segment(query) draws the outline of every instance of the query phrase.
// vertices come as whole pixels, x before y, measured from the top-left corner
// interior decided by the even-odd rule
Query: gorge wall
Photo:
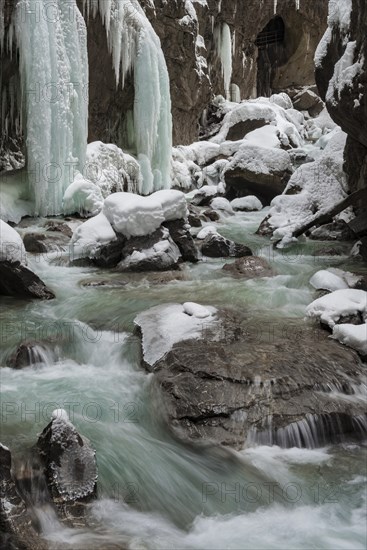
[[[345,169],[349,177],[349,184],[352,192],[367,187],[367,39],[365,23],[367,16],[367,3],[363,0],[346,0],[339,5],[345,10],[344,14],[333,10],[333,6],[330,2],[329,26],[321,44],[317,55],[316,80],[320,93],[325,100],[327,108],[332,118],[348,135],[346,147],[344,154],[345,162]]]
[[[283,0],[204,0],[140,0],[141,5],[161,41],[170,79],[173,122],[173,144],[188,144],[198,139],[200,121],[211,99],[219,93],[235,100],[255,97],[259,92],[268,94],[288,87],[314,84],[313,55],[326,26],[327,1]],[[88,14],[87,3],[83,0],[76,1],[87,22],[90,84],[89,89],[89,141],[100,140],[114,143],[133,152],[129,138],[129,128],[134,101],[133,74],[126,77],[124,87],[116,85],[111,54],[108,49],[106,33],[100,14]],[[23,130],[22,125],[18,61],[11,19],[17,0],[0,0],[0,29],[3,43],[1,51],[2,138],[0,146],[2,150],[16,148],[15,143],[22,143]],[[274,17],[275,13],[284,23],[284,39],[273,44],[274,35],[266,36],[265,61],[256,43],[258,35]],[[7,165],[0,150],[0,170],[17,167]],[[278,62],[272,62],[274,51]]]

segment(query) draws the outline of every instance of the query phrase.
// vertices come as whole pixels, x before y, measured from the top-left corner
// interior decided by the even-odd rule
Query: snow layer
[[[115,193],[109,196],[105,201],[103,207],[103,213],[118,233],[121,233],[127,237],[148,235],[154,232],[165,221],[169,221],[179,219],[183,219],[187,217],[187,206],[185,196],[182,192],[171,190],[162,190],[145,197],[128,193]]]
[[[196,238],[200,240],[204,240],[207,236],[214,234],[218,234],[216,227],[212,225],[207,225],[199,231],[196,237]]]
[[[0,261],[19,262],[22,264],[26,264],[26,253],[22,239],[16,230],[14,229],[2,220],[0,220]]]
[[[76,228],[73,234],[71,242],[72,248],[72,254],[74,259],[86,257],[89,258],[95,258],[101,248],[101,247],[117,239],[115,232],[105,215],[101,212],[96,216],[88,220]]]
[[[88,69],[86,25],[75,1],[55,0],[52,4],[52,18],[47,11],[48,0],[20,0],[16,6],[15,17],[15,26],[20,59],[19,63],[26,122],[27,163],[29,184],[36,215],[49,215],[62,213],[62,201],[65,190],[73,179],[70,175],[71,168],[77,166],[81,172],[84,165],[87,142],[88,100]]]
[[[102,210],[103,202],[103,197],[100,188],[90,181],[84,178],[85,177],[78,173],[73,182],[66,190],[63,199],[63,209],[65,214],[73,214],[78,213],[83,217],[88,217],[97,215]]]
[[[224,173],[236,169],[241,168],[256,174],[263,174],[270,175],[274,173],[279,173],[292,171],[291,159],[289,155],[286,151],[279,149],[270,149],[263,147],[253,145],[249,143],[243,142],[238,151],[233,157],[224,169]]]
[[[342,343],[356,350],[362,354],[367,356],[367,323],[359,325],[347,324],[334,325],[332,337]]]
[[[148,194],[152,191],[170,187],[170,174],[172,139],[172,124],[170,90],[169,78],[165,60],[158,37],[140,5],[138,0],[87,0],[88,12],[95,16],[99,10],[106,30],[109,49],[111,53],[116,77],[116,85],[121,81],[123,86],[126,75],[133,70],[135,95],[134,102],[134,138],[139,162],[143,177],[143,183],[142,194]]]
[[[223,197],[216,197],[211,201],[210,205],[214,210],[218,210],[230,214],[234,214],[231,204],[228,200]]]
[[[144,360],[151,368],[170,351],[176,343],[192,339],[202,339],[205,335],[205,329],[214,328],[218,321],[216,315],[217,310],[213,307],[209,306],[204,307],[197,304],[187,303],[183,305],[179,304],[167,304],[154,307],[140,314],[135,318],[134,323],[141,329],[142,335],[142,344]]]
[[[336,204],[345,198],[348,190],[346,176],[343,169],[343,154],[346,138],[346,134],[339,129],[336,129],[319,158],[314,162],[305,164],[296,170],[289,181],[283,194],[273,199],[269,213],[269,224],[275,229],[273,238],[281,240],[284,245],[288,243],[294,230],[300,226],[311,221],[321,214],[327,212]]]
[[[231,201],[231,205],[234,211],[258,211],[262,210],[263,206],[260,200],[255,196],[250,195],[245,197],[235,199]]]
[[[311,286],[318,290],[325,290],[332,291],[349,288],[347,284],[342,278],[335,274],[327,270],[320,270],[312,276],[309,282]]]
[[[367,316],[367,292],[355,289],[343,289],[341,290],[337,290],[312,302],[307,308],[307,316],[319,318],[324,323],[333,328],[334,326],[340,318],[349,315],[354,315],[360,312],[365,320]]]
[[[326,270],[321,270],[314,274],[310,280],[310,284],[316,289],[320,289],[332,291],[341,289],[352,288],[357,285],[361,278],[361,276],[356,275],[350,272],[344,271],[337,268],[330,268]]]

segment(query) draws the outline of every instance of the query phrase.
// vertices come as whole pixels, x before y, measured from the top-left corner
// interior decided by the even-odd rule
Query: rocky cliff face
[[[348,135],[344,156],[345,163],[344,167],[349,179],[349,186],[352,192],[362,189],[367,188],[367,38],[365,24],[367,16],[367,3],[363,0],[339,0],[329,4],[329,27],[318,49],[316,57],[316,80],[321,95],[326,101],[326,106],[332,117]],[[367,241],[367,231],[366,222],[362,223],[367,217],[367,209],[364,204],[358,203],[356,210],[361,221],[358,228],[358,235]]]
[[[326,25],[327,1],[301,1],[298,10],[296,0],[281,0],[277,2],[276,15],[283,19],[285,29],[284,40],[280,43],[267,44],[266,50],[278,49],[276,57],[282,61],[263,66],[256,40],[258,35],[274,17],[274,1],[262,0],[259,8],[259,0],[213,0],[188,2],[184,0],[178,0],[174,2],[142,0],[141,4],[161,41],[170,77],[173,120],[173,144],[188,144],[198,139],[200,119],[213,96],[220,94],[234,99],[237,93],[243,99],[258,96],[259,78],[260,72],[260,83],[268,80],[268,73],[271,73],[268,84],[261,91],[281,90],[293,86],[312,84],[314,80],[313,55]],[[231,86],[226,90],[223,74],[223,65],[229,65],[225,59],[225,45],[221,37],[225,23],[229,28],[231,36],[232,62]],[[90,128],[91,134],[95,134],[94,124],[98,124],[100,98],[107,102],[108,92],[101,81],[95,85],[99,92],[96,98],[91,97],[91,111],[96,114]],[[93,42],[88,44],[91,58],[91,73],[97,44]],[[88,22],[88,32],[92,31],[94,23]],[[275,36],[267,36],[266,41],[273,41]],[[94,72],[101,73],[95,69],[99,63],[94,66]],[[130,106],[134,99],[130,96]],[[120,111],[126,111],[126,105]]]
[[[173,121],[173,144],[188,144],[198,139],[200,122],[211,99],[216,95],[221,94],[230,98],[245,99],[263,93],[270,95],[271,89],[276,90],[314,83],[313,54],[326,25],[327,0],[300,1],[298,10],[296,0],[280,0],[276,3],[268,0],[252,0],[196,0],[192,1],[140,0],[141,4],[161,41],[170,77]],[[87,17],[83,0],[76,0],[87,21],[90,74],[89,101],[89,141],[97,139],[127,147],[127,130],[134,100],[133,78],[126,79],[124,89],[116,86],[111,56],[108,50],[106,35],[100,15]],[[1,55],[2,71],[1,92],[9,94],[10,81],[15,89],[19,89],[19,80],[16,51],[14,44],[10,51],[4,47]],[[12,139],[21,137],[22,133],[8,101],[2,123],[3,135],[7,138],[1,143],[2,148],[9,148]],[[274,8],[284,27],[284,38],[267,33],[260,49],[256,45],[257,37],[274,17]],[[4,15],[4,39],[6,44],[9,37],[9,25],[17,0],[0,0],[0,7]],[[16,100],[14,106],[18,113],[20,101]],[[225,84],[224,73],[229,74],[229,82]]]

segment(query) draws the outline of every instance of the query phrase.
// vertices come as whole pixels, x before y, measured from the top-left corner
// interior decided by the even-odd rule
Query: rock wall
[[[345,170],[349,177],[349,185],[352,192],[367,187],[367,38],[365,22],[367,18],[367,5],[365,0],[350,0],[352,9],[349,20],[340,21],[333,10],[340,8],[345,8],[348,3],[343,0],[337,0],[330,4],[329,27],[318,53],[319,59],[316,70],[316,80],[321,96],[325,99],[327,108],[332,118],[348,135],[344,156],[345,160]],[[348,55],[349,47],[353,55],[348,64],[355,63],[352,80],[343,70],[342,64]],[[367,214],[366,208],[360,205],[359,212],[363,211]]]
[[[274,16],[276,5],[276,14],[284,19],[285,39],[282,47],[281,62],[273,63],[270,78],[267,66],[261,68],[259,79],[269,81],[265,87],[270,94],[269,84],[274,90],[314,83],[313,55],[326,26],[327,0],[300,0],[298,10],[296,0],[246,0],[169,0],[139,0],[161,41],[170,77],[173,121],[173,144],[188,144],[198,139],[200,122],[211,99],[218,94],[230,96],[233,89],[225,90],[222,62],[219,54],[218,35],[225,22],[230,29],[232,41],[232,74],[231,83],[242,99],[256,96],[258,89],[258,48],[255,43],[257,36]],[[106,35],[100,16],[86,18],[88,29],[88,46],[90,70],[89,105],[89,141],[102,140],[127,148],[126,129],[134,99],[134,91],[131,77],[127,79],[124,89],[116,88],[111,58],[107,45]],[[1,54],[2,74],[1,92],[12,76],[17,79],[17,56],[4,49]],[[0,0],[5,17],[5,41],[10,18],[17,0]],[[19,133],[15,126],[10,125],[6,138],[0,145],[3,149],[9,146],[9,141]],[[79,8],[83,12],[83,0],[77,0]],[[0,162],[0,170],[6,166]]]

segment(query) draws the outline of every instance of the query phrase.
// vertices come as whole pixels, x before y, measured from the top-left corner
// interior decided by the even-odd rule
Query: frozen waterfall
[[[221,62],[225,93],[227,99],[231,99],[231,92],[230,88],[232,76],[232,38],[230,29],[227,23],[224,22],[223,24],[216,27],[214,31],[214,35],[216,46],[217,54],[219,55]]]
[[[143,177],[142,187],[139,191],[144,194],[164,188],[170,188],[171,149],[172,145],[172,122],[169,78],[165,60],[159,39],[137,0],[84,0],[88,15],[95,16],[99,11],[106,30],[109,49],[112,55],[117,85],[121,82],[123,87],[125,78],[129,71],[133,72],[135,93],[133,122],[137,154]]]
[[[88,102],[88,66],[86,28],[84,20],[77,7],[75,0],[55,0],[51,3],[46,0],[19,0],[15,16],[16,35],[20,58],[20,69],[24,115],[26,122],[27,176],[30,198],[35,202],[35,215],[49,215],[62,213],[62,199],[65,190],[72,181],[73,167],[81,170],[84,166],[87,142]]]

